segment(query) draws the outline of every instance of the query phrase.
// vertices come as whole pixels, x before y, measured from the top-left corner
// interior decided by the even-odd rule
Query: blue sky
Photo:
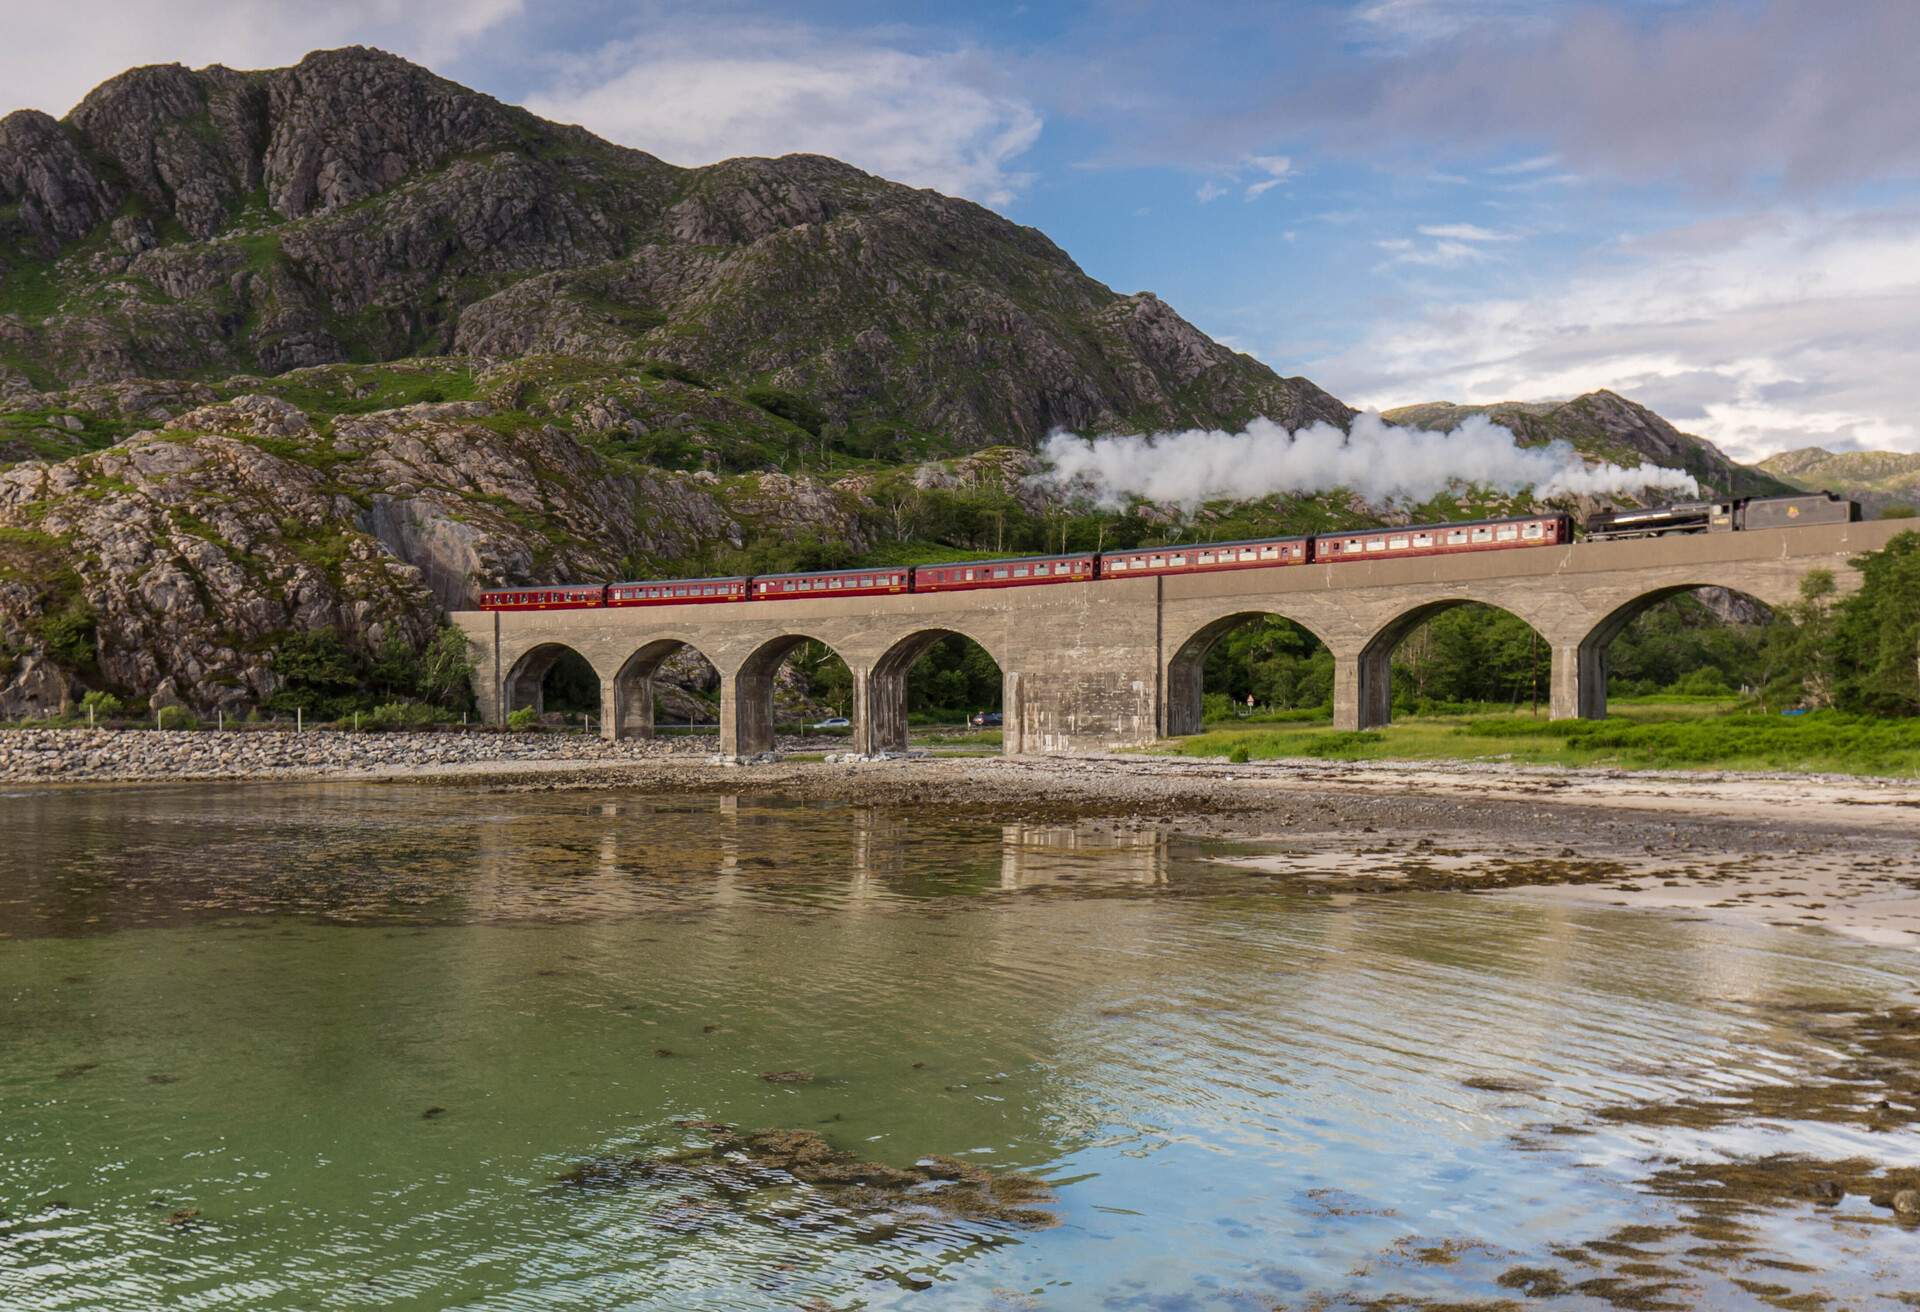
[[[890,177],[967,196],[1047,232],[1093,275],[1123,291],[1153,290],[1211,335],[1359,405],[1550,398],[1612,386],[1747,459],[1800,445],[1920,450],[1920,0],[1296,0],[1171,4],[1126,0],[984,5],[643,0],[73,0],[12,17],[0,64],[0,99],[63,113],[97,80],[139,62],[274,66],[316,47],[363,41],[397,51],[465,83],[686,165],[742,154],[820,150]]]

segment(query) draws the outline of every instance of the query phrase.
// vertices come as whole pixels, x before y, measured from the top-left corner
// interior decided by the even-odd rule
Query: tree
[[[1910,716],[1920,714],[1920,533],[1908,532],[1896,536],[1883,548],[1851,562],[1862,573],[1862,588],[1839,605],[1833,640],[1834,699],[1842,709],[1871,714]]]
[[[1832,641],[1835,625],[1832,602],[1837,587],[1831,571],[1816,568],[1801,579],[1799,600],[1786,608],[1785,621],[1771,629],[1768,675],[1763,688],[1763,699],[1768,706],[1803,706],[1821,708],[1833,704],[1834,664]]]

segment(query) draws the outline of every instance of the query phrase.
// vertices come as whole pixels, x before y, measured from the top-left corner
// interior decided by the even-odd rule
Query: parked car
[[[970,717],[969,722],[974,727],[988,728],[1001,727],[1003,723],[1003,716],[1001,711],[984,711],[976,713]]]
[[[851,721],[845,717],[831,717],[815,723],[812,727],[817,730],[851,728]]]

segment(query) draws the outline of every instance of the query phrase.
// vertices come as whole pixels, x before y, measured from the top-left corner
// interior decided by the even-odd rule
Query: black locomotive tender
[[[1599,512],[1587,518],[1586,535],[1589,541],[1630,539],[1675,534],[1712,533],[1855,522],[1862,518],[1860,504],[1828,492],[1799,495],[1747,498],[1721,502],[1686,502],[1657,507]]]

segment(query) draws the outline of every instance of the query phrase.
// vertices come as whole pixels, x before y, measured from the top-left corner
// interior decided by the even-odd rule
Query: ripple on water
[[[0,887],[0,1307],[144,1308],[153,1306],[838,1307],[945,1298],[957,1306],[1308,1306],[1315,1297],[1506,1298],[1530,1282],[1603,1278],[1552,1250],[1659,1249],[1694,1202],[1646,1186],[1656,1158],[1730,1162],[1782,1144],[1809,1155],[1914,1160],[1912,1139],[1837,1122],[1666,1126],[1604,1118],[1600,1111],[1802,1081],[1851,1042],[1781,1003],[1860,1006],[1914,993],[1909,959],[1795,936],[1580,907],[1443,893],[1315,898],[1158,836],[754,801],[302,785],[264,788],[148,788],[2,798],[13,862]],[[1054,1225],[1041,1230],[886,1197],[863,1207],[774,1165],[571,1190],[559,1182],[579,1163],[731,1157],[710,1126],[806,1133],[855,1160],[909,1173],[933,1154],[1051,1183]],[[1759,1250],[1827,1263],[1818,1278],[1861,1308],[1896,1291],[1877,1275],[1914,1239],[1854,1198],[1741,1220]],[[1723,1273],[1688,1271],[1697,1307],[1752,1296]]]

